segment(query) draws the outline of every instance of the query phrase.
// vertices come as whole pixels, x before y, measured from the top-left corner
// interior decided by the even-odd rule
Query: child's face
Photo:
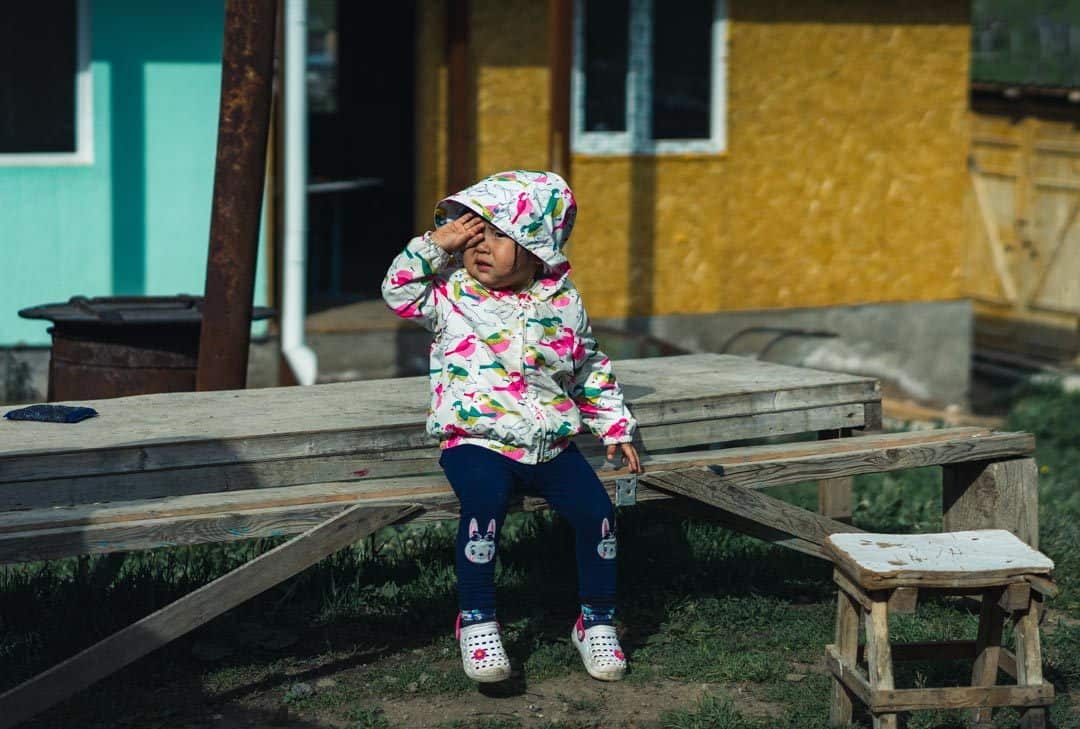
[[[521,290],[531,282],[541,264],[539,259],[495,226],[485,222],[483,238],[479,242],[467,246],[463,253],[463,264],[469,274],[489,289],[500,290]]]

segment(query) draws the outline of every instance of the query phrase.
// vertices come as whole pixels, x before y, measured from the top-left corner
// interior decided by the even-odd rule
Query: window
[[[1080,89],[1080,8],[1074,3],[1064,3],[1053,0],[1029,0],[1019,3],[1014,0],[975,0],[972,5],[972,37],[971,78],[976,85],[1036,87],[1031,90]]]
[[[90,69],[89,0],[58,0],[54,2],[19,2],[5,5],[3,21],[0,25],[0,166],[53,165],[80,165],[92,163],[92,82]]]
[[[583,154],[613,154],[716,153],[726,149],[725,107],[726,87],[726,0],[682,0],[666,3],[660,11],[652,0],[577,0],[575,7],[575,55],[572,97],[573,150]]]

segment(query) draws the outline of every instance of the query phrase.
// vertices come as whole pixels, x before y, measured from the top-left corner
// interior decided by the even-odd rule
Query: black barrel
[[[117,397],[136,394],[195,391],[202,317],[202,297],[178,295],[170,297],[73,297],[67,302],[42,305],[21,310],[18,315],[25,318],[50,320],[54,324],[48,330],[52,337],[47,398],[49,402]],[[254,307],[252,320],[270,318],[274,310],[264,307]]]

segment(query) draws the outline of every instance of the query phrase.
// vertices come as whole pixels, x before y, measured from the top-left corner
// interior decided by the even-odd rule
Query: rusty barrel
[[[52,339],[47,398],[49,402],[117,397],[136,394],[195,391],[202,317],[202,297],[178,295],[169,297],[72,297],[68,302],[49,304],[21,310],[18,314],[24,318],[45,319],[54,322],[49,329]],[[264,307],[255,307],[252,320],[268,318],[273,311]]]

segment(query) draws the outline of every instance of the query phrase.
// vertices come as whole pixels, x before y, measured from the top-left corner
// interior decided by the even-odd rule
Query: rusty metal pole
[[[548,52],[550,111],[549,152],[549,168],[570,181],[570,134],[570,106],[571,69],[573,42],[573,0],[548,0]]]
[[[449,190],[456,191],[464,188],[473,182],[468,156],[473,109],[470,104],[469,84],[470,80],[469,43],[470,3],[466,0],[449,0],[446,7],[447,17],[447,82],[448,86],[447,181]]]
[[[256,263],[264,182],[272,89],[277,0],[226,0],[221,94],[208,259],[196,381],[196,390],[243,389],[246,385]]]

